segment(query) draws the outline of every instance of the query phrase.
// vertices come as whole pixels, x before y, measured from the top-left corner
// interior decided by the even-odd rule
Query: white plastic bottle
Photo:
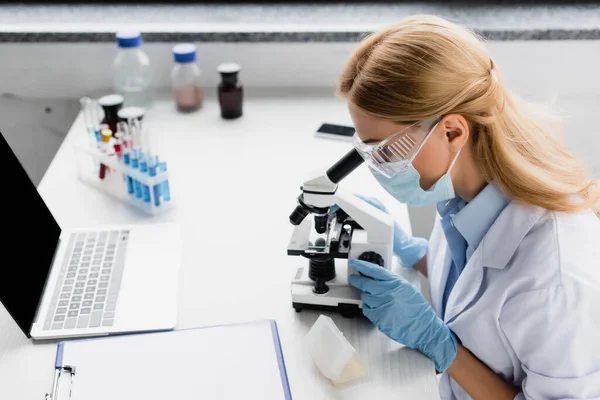
[[[116,93],[121,95],[125,98],[124,107],[140,107],[147,109],[151,107],[153,94],[152,91],[152,71],[149,58],[145,52],[141,49],[142,41],[142,35],[138,32],[132,31],[118,32],[116,38],[119,49],[113,63],[113,88]]]

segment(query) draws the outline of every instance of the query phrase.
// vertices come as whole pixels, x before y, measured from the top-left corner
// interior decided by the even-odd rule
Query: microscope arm
[[[337,189],[338,183],[359,166],[361,165],[364,160],[354,148],[327,170],[325,174],[317,178],[305,182],[302,187],[303,195],[303,200],[306,205],[322,208],[334,205],[334,201],[333,196]]]
[[[367,234],[369,243],[388,245],[393,243],[394,227],[394,221],[391,216],[352,194],[338,193],[335,200],[338,206],[360,225]]]
[[[325,215],[331,206],[335,204],[335,194],[337,190],[338,183],[365,161],[356,150],[352,149],[326,171],[324,175],[305,182],[301,188],[302,192],[298,199],[299,205],[290,216],[290,222],[294,225],[299,225],[309,212],[317,215]]]

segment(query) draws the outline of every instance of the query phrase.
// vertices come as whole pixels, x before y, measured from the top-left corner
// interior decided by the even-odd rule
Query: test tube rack
[[[110,156],[91,146],[76,145],[75,149],[77,164],[77,176],[83,182],[126,204],[131,205],[152,216],[161,214],[173,208],[173,202],[170,197],[169,178],[169,171],[156,171],[155,177],[126,165],[117,155]],[[100,171],[103,165],[105,170],[102,179]]]

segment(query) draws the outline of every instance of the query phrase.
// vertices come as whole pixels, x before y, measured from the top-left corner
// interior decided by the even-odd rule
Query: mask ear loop
[[[448,169],[448,170],[444,176],[448,176],[449,183],[451,187],[451,193],[449,188],[448,196],[454,197],[456,194],[454,191],[454,185],[452,179],[451,172],[462,150],[462,147],[457,153],[450,165]]]
[[[433,127],[428,133],[426,137],[415,153],[413,155],[411,158],[410,162],[412,162],[424,145],[431,135],[431,134],[437,127],[441,121],[441,118]],[[446,174],[450,174],[450,173],[456,162],[462,150],[462,147],[457,153],[450,165]]]
[[[456,162],[462,150],[462,147],[457,153],[449,167],[447,174],[451,174],[450,173]]]

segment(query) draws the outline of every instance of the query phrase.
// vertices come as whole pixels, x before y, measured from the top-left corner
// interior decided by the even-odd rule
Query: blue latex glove
[[[396,221],[394,223],[394,253],[398,256],[400,263],[403,267],[412,267],[420,261],[426,254],[428,245],[427,240],[409,235],[402,229]],[[359,195],[355,195],[359,198],[389,215],[389,213],[383,204],[378,199]]]
[[[362,260],[352,259],[348,264],[365,276],[353,275],[349,277],[350,284],[362,291],[363,314],[385,334],[392,339],[408,347],[421,352],[433,361],[437,370],[441,372],[446,370],[450,366],[457,354],[457,341],[454,335],[444,322],[436,315],[434,310],[420,292],[408,282],[400,277],[377,265]]]

